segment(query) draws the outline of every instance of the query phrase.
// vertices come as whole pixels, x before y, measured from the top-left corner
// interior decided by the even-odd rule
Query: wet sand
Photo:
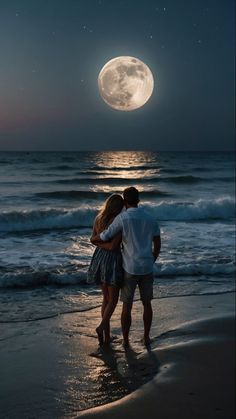
[[[154,351],[161,366],[158,373],[153,380],[135,392],[119,401],[78,414],[78,418],[115,419],[125,417],[130,419],[155,418],[169,419],[173,418],[192,419],[204,418],[209,419],[214,418],[230,419],[235,417],[234,404],[235,390],[234,375],[234,343],[233,334],[235,325],[233,317],[218,317],[186,325],[174,331],[173,336],[188,336],[186,343],[176,343]]]
[[[152,330],[153,342],[149,351],[141,344],[142,330],[142,307],[140,301],[134,303],[130,350],[124,351],[120,335],[120,303],[112,320],[112,330],[116,337],[110,348],[99,348],[94,330],[100,316],[100,308],[85,312],[62,315],[54,318],[31,322],[1,324],[0,353],[1,380],[0,385],[0,402],[1,418],[73,418],[77,417],[92,418],[119,418],[123,415],[128,418],[142,418],[148,415],[151,418],[220,418],[229,419],[234,417],[234,293],[229,294],[166,298],[153,300],[154,318]]]

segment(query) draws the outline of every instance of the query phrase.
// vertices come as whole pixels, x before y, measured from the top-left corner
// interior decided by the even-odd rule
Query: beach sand
[[[114,419],[124,417],[131,419],[156,418],[168,419],[173,418],[195,419],[204,418],[220,418],[229,419],[235,417],[234,408],[234,346],[232,335],[234,328],[234,317],[221,317],[194,323],[175,330],[174,335],[188,335],[189,339],[184,343],[174,344],[161,349],[156,349],[155,353],[160,363],[160,370],[154,379],[140,389],[120,400],[105,406],[91,409],[85,413],[79,414],[79,418],[104,418]]]
[[[121,305],[119,304],[112,320],[112,332],[117,336],[110,348],[99,348],[94,330],[100,315],[100,308],[84,312],[59,315],[53,318],[29,322],[1,324],[0,353],[0,406],[1,418],[119,418],[123,416],[130,419],[148,418],[182,418],[186,419],[219,418],[229,419],[234,417],[234,327],[235,293],[230,294],[172,297],[153,300],[154,316],[152,331],[153,342],[149,351],[141,344],[142,330],[142,307],[140,301],[134,302],[131,336],[131,348],[127,351],[123,349],[120,334],[120,315]]]

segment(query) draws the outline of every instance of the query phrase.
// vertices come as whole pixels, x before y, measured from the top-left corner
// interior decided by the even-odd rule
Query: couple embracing
[[[153,265],[159,254],[161,245],[160,230],[156,221],[139,206],[139,191],[133,187],[124,189],[123,196],[114,194],[109,197],[95,219],[91,241],[96,247],[88,272],[88,280],[101,286],[103,297],[101,314],[103,318],[96,330],[100,344],[110,343],[110,319],[117,305],[120,289],[121,293],[120,299],[123,303],[121,322],[123,337],[123,343],[125,347],[129,346],[129,334],[131,323],[131,313],[135,289],[138,284],[141,299],[143,304],[144,340],[145,345],[150,345],[150,331],[152,320],[152,308],[151,301],[153,297]]]

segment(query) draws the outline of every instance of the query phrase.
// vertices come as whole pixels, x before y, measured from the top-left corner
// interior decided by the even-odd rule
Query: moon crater
[[[148,66],[140,60],[134,57],[126,56],[120,56],[122,57],[117,57],[107,62],[100,72],[98,78],[98,85],[100,93],[103,99],[108,105],[117,110],[126,111],[130,111],[138,108],[144,105],[149,99],[152,94],[154,85],[153,76]]]

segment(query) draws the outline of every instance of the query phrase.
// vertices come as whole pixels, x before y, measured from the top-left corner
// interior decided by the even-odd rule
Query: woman
[[[117,194],[112,194],[106,201],[103,207],[97,216],[94,223],[91,242],[97,246],[93,255],[88,272],[88,282],[94,282],[100,285],[102,290],[103,296],[102,308],[101,311],[102,319],[96,330],[100,344],[110,342],[110,319],[114,311],[118,301],[119,291],[123,278],[121,247],[121,242],[122,238],[120,233],[108,242],[98,243],[94,241],[94,237],[99,234],[107,228],[118,214],[122,211],[124,203],[123,198]]]

